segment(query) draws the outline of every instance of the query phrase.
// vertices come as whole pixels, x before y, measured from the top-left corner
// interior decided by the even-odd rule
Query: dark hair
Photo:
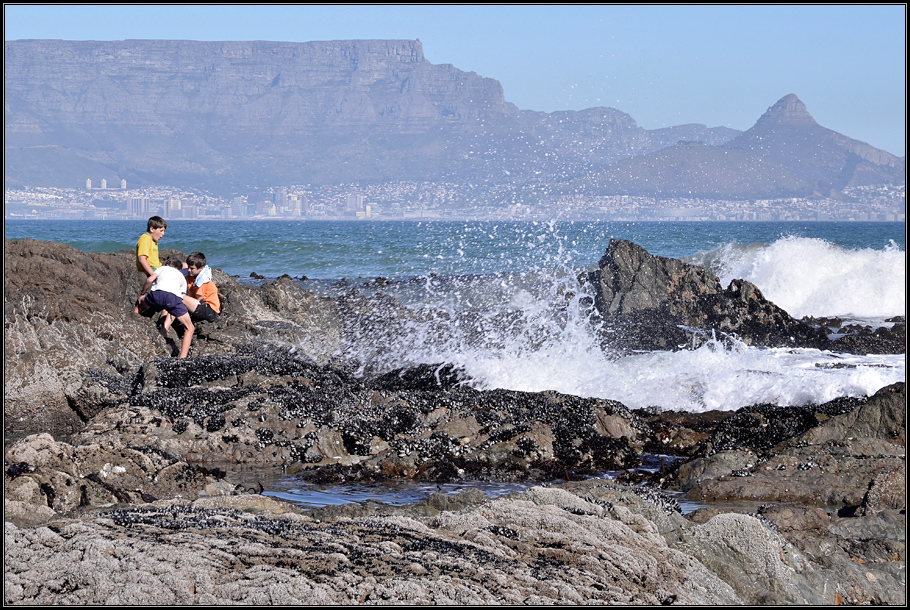
[[[167,223],[164,219],[159,216],[153,216],[148,219],[147,226],[147,230],[150,230],[154,228],[167,228]]]
[[[164,264],[179,270],[183,268],[183,264],[178,258],[174,257],[169,257],[165,260]]]
[[[206,257],[203,253],[199,252],[194,252],[187,256],[186,263],[189,266],[201,268],[205,267],[207,263]]]

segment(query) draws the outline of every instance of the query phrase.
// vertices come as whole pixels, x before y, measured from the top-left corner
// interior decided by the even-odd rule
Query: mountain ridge
[[[508,102],[499,81],[426,60],[420,40],[360,40],[307,42],[93,41],[30,40],[5,42],[5,183],[79,187],[88,176],[141,184],[187,185],[226,191],[245,184],[331,183],[398,180],[519,182],[540,180],[573,181],[622,194],[700,192],[720,197],[742,194],[745,183],[750,196],[823,193],[859,183],[903,179],[903,160],[817,125],[796,95],[784,97],[747,132],[695,124],[654,130],[643,129],[625,112],[603,107],[548,113],[520,109]],[[728,175],[739,167],[762,167],[767,174],[733,184]],[[806,158],[806,145],[792,140],[797,133],[823,149],[822,164]],[[724,149],[735,164],[714,167],[724,156],[679,141]],[[716,173],[715,180],[694,180],[689,172]]]

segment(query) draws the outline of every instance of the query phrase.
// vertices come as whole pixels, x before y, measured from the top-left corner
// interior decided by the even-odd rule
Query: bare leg
[[[189,313],[187,313],[177,318],[185,328],[185,331],[182,339],[182,343],[179,358],[186,358],[188,354],[195,328],[190,318]]]
[[[169,313],[165,312],[164,317],[164,321],[162,325],[163,333],[167,336],[168,333],[172,325],[175,318]]]
[[[188,296],[183,296],[183,302],[189,312],[194,313],[200,302],[200,301],[192,297]]]
[[[156,327],[159,333],[166,341],[169,340],[169,324],[166,329],[165,324],[156,324]]]

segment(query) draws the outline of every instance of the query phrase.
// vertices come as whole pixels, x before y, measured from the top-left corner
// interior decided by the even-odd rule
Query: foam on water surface
[[[847,249],[817,238],[785,237],[768,245],[756,244],[747,245],[727,244],[713,252],[694,257],[693,262],[705,262],[719,277],[724,286],[734,279],[743,278],[758,286],[764,296],[797,318],[805,316],[836,316],[856,318],[882,318],[903,314],[906,306],[906,254],[892,241],[882,249],[863,248]]]

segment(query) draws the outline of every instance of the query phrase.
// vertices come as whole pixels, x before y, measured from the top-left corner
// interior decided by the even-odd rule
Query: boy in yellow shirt
[[[148,219],[147,224],[147,232],[142,235],[137,242],[136,247],[136,266],[138,271],[144,272],[147,276],[151,276],[161,265],[158,252],[158,242],[165,232],[167,224],[165,220],[158,216],[153,216]],[[134,313],[139,313],[138,301],[134,309]]]
[[[158,253],[158,242],[164,234],[167,226],[166,220],[158,216],[154,216],[148,219],[147,226],[147,232],[142,235],[137,242],[136,247],[136,255],[137,259],[136,264],[137,270],[143,272],[148,276],[152,275],[161,264]]]

